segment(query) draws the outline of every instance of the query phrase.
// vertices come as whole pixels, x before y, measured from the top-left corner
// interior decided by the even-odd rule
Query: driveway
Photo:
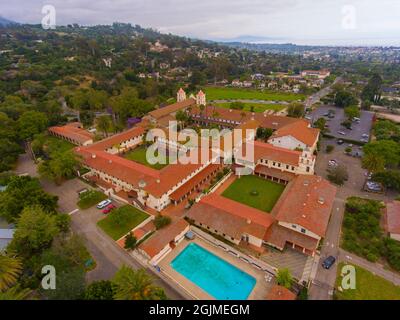
[[[312,120],[313,122],[321,118],[325,118],[329,127],[329,134],[337,138],[343,138],[357,141],[361,141],[363,133],[369,135],[372,128],[372,122],[374,114],[373,112],[362,110],[360,117],[360,123],[353,122],[352,131],[347,129],[340,124],[348,118],[345,115],[343,108],[339,108],[335,106],[329,105],[324,105],[314,110],[311,114]],[[330,110],[335,110],[335,118],[331,119],[323,116]],[[345,133],[345,135],[338,134],[339,131]]]

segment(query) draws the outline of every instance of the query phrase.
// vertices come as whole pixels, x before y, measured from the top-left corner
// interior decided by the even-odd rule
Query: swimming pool
[[[256,279],[248,274],[222,259],[213,254],[195,243],[190,243],[170,264],[172,268],[194,283],[216,299],[223,300],[243,300],[247,299],[256,283]]]

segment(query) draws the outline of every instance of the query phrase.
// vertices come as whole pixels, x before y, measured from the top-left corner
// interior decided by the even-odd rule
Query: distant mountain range
[[[0,16],[0,26],[5,26],[14,25],[18,24],[18,23],[7,19]]]

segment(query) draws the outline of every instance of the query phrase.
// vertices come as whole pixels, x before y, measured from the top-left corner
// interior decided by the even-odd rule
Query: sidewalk
[[[341,261],[347,262],[351,264],[354,264],[363,268],[378,276],[379,276],[395,284],[396,285],[400,286],[400,275],[394,272],[387,270],[380,264],[367,261],[367,260],[357,256],[342,249],[339,249],[339,256]]]

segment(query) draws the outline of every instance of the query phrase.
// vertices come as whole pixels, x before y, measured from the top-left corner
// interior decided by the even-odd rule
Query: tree
[[[102,280],[93,282],[88,286],[85,291],[85,297],[84,295],[85,300],[113,300],[114,293],[112,285],[112,282],[107,280]]]
[[[31,294],[31,290],[26,288],[25,289],[21,289],[20,286],[16,285],[16,286],[10,288],[2,292],[0,290],[0,301],[9,300],[14,300],[12,301],[19,300],[26,300],[29,296]]]
[[[57,227],[55,216],[47,214],[38,206],[34,206],[32,207],[26,207],[22,212],[17,222],[17,227],[12,240],[9,245],[9,249],[16,252],[23,257],[29,257],[33,254],[41,251],[50,245],[53,239],[58,233],[59,231]]]
[[[376,73],[372,75],[372,76],[368,82],[368,83],[364,88],[361,94],[361,97],[365,102],[366,100],[374,102],[379,101],[381,93],[381,89],[383,82],[382,77],[378,74]]]
[[[17,281],[18,277],[22,271],[22,264],[20,259],[16,257],[12,257],[0,252],[0,292],[4,291],[14,285]]]
[[[302,103],[294,102],[288,105],[287,110],[288,116],[297,118],[301,118],[304,115],[305,109],[304,105]]]
[[[45,114],[40,112],[34,111],[28,111],[23,113],[21,117],[18,119],[17,124],[19,137],[24,140],[31,140],[34,136],[34,135],[38,134],[42,132],[47,128],[48,124],[48,120]]]
[[[374,181],[382,183],[386,188],[395,190],[400,191],[400,171],[396,170],[391,170],[381,171],[377,170],[379,171],[373,171],[371,172],[375,172],[372,177]]]
[[[180,110],[176,112],[175,118],[178,122],[180,127],[183,128],[186,124],[189,118],[186,112],[182,110]]]
[[[45,177],[59,184],[63,179],[67,179],[73,177],[79,166],[79,162],[77,157],[75,153],[70,150],[63,152],[58,152],[52,155],[52,158],[39,164],[38,169],[39,173],[41,177]]]
[[[114,299],[119,300],[166,300],[166,295],[162,289],[153,285],[153,280],[150,275],[146,273],[145,269],[134,270],[124,264],[116,273],[112,281],[113,285],[114,292]]]
[[[128,250],[134,250],[136,248],[137,244],[137,240],[135,236],[134,236],[132,232],[129,232],[127,236],[125,237],[125,241],[124,248]]]
[[[239,101],[235,101],[235,102],[230,103],[230,108],[232,109],[239,110],[243,110],[245,108],[245,104],[244,103]]]
[[[289,269],[285,268],[283,269],[279,269],[277,275],[277,283],[282,286],[288,289],[291,289],[293,280],[290,272]]]
[[[342,185],[348,180],[348,173],[346,167],[342,165],[339,165],[339,166],[329,169],[328,176],[327,176],[330,181],[336,184],[341,186]]]
[[[154,220],[154,225],[155,225],[157,230],[162,228],[166,226],[171,223],[171,218],[167,216],[164,216],[160,214],[158,214]]]
[[[374,141],[367,144],[363,147],[363,149],[365,156],[372,154],[378,155],[382,157],[385,161],[385,165],[396,167],[400,164],[400,149],[399,144],[394,141],[388,140],[380,140],[378,141]]]
[[[374,153],[367,153],[369,154],[365,154],[362,160],[362,162],[363,168],[367,169],[370,172],[374,173],[379,172],[384,170],[385,166],[385,160],[381,155]]]
[[[104,137],[105,136],[108,136],[108,132],[111,130],[112,126],[112,122],[110,116],[104,115],[101,116],[96,119],[96,121],[97,127],[99,131],[103,132]]]
[[[13,176],[9,178],[6,191],[0,192],[0,216],[4,217],[9,223],[15,223],[18,219],[23,209],[27,206],[32,206],[39,205],[46,213],[55,214],[56,212],[58,197],[48,194],[44,192],[37,178],[33,178],[29,176]]]
[[[51,300],[74,300],[83,299],[85,292],[85,271],[81,268],[71,268],[73,269],[68,269],[57,272],[56,283],[56,290],[41,290],[42,294],[46,296]]]
[[[321,118],[317,119],[314,123],[314,127],[318,128],[321,132],[325,132],[326,130],[326,128],[325,127],[327,122],[325,118]]]
[[[336,93],[334,101],[335,105],[339,107],[345,108],[349,106],[357,104],[358,101],[357,100],[350,91],[340,90],[336,92]]]
[[[266,141],[272,136],[273,132],[274,131],[270,128],[266,128],[258,127],[256,133],[256,138],[259,139]]]
[[[359,106],[349,106],[344,109],[345,114],[349,120],[352,120],[357,117],[360,117],[360,111],[358,107]]]

